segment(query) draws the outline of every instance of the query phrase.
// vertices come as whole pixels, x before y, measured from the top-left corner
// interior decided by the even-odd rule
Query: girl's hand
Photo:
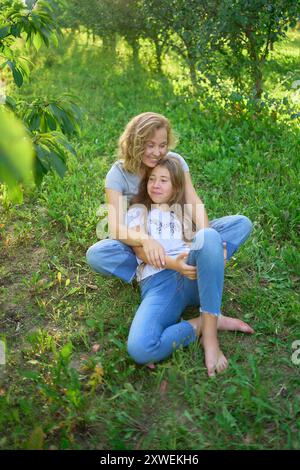
[[[151,238],[147,238],[146,240],[143,240],[143,246],[142,244],[147,260],[148,264],[158,269],[164,268],[166,263],[165,255],[165,251],[161,244],[157,241]]]
[[[177,271],[188,278],[188,279],[193,280],[197,279],[197,270],[195,266],[188,265],[183,261],[188,258],[188,253],[181,253],[181,254],[177,256],[175,260],[176,266],[176,271]]]

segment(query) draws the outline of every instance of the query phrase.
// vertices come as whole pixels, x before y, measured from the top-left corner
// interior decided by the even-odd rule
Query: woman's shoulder
[[[169,151],[167,154],[167,156],[173,157],[178,159],[182,166],[184,170],[185,171],[189,171],[189,168],[187,163],[185,159],[178,153],[173,151]]]
[[[111,166],[109,170],[109,172],[114,171],[112,172],[117,171],[124,171],[123,161],[121,160],[116,160]]]
[[[120,160],[118,160],[114,162],[108,171],[106,175],[106,180],[110,180],[111,178],[124,179],[126,176],[126,170],[124,169],[123,162]]]
[[[172,151],[169,151],[167,154],[167,156],[179,158],[178,157],[184,158],[182,157],[181,156],[181,155],[176,152]]]

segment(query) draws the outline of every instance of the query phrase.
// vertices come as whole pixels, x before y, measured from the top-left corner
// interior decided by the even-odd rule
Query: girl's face
[[[151,138],[148,139],[145,144],[145,150],[142,161],[146,167],[154,168],[160,159],[166,155],[168,142],[167,139],[167,130],[164,128],[158,128],[154,133]]]
[[[151,199],[155,204],[159,204],[168,203],[173,195],[173,189],[169,170],[167,168],[160,166],[156,166],[152,171],[147,184],[147,191]]]

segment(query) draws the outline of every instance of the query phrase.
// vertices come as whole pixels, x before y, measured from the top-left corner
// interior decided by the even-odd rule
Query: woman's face
[[[151,138],[148,139],[145,144],[145,150],[142,161],[146,167],[154,168],[160,159],[166,155],[168,142],[167,139],[167,130],[164,128],[158,128],[154,133]]]
[[[155,204],[159,204],[168,203],[173,195],[173,189],[169,170],[167,168],[160,166],[156,166],[152,171],[147,184],[147,191],[151,199]]]

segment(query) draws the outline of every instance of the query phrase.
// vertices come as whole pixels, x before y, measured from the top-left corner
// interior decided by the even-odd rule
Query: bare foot
[[[223,316],[224,315],[219,315],[217,325],[217,329],[219,330],[232,331],[240,331],[244,333],[248,333],[250,334],[254,333],[254,330],[246,323],[241,320],[235,318]]]
[[[205,354],[205,363],[209,377],[214,377],[216,372],[219,373],[225,370],[228,366],[228,362],[226,358],[220,349],[219,344],[217,338],[211,338],[208,340],[202,340],[202,345],[203,343]]]
[[[193,327],[197,336],[201,336],[202,331],[201,330],[201,325],[202,321],[201,316],[194,318],[187,321],[193,326]]]
[[[246,323],[241,320],[235,318],[219,315],[217,323],[217,329],[225,331],[239,331],[244,333],[253,334],[254,330]],[[198,337],[202,335],[202,319],[201,314],[200,316],[188,320],[189,323],[191,323],[195,330]]]
[[[147,366],[146,367],[152,370],[154,370],[156,367],[154,363],[149,363],[145,365]]]

